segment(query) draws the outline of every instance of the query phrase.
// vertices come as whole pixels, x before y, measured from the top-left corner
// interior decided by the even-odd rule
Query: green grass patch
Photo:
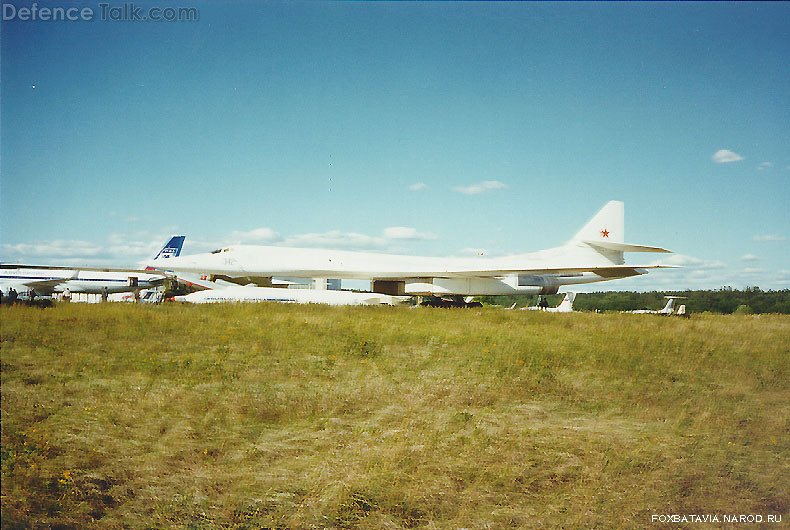
[[[43,527],[76,528],[632,528],[649,526],[651,514],[777,514],[786,517],[790,503],[790,317],[778,315],[698,315],[688,320],[642,315],[549,314],[491,309],[459,310],[278,305],[160,306],[63,304],[47,309],[2,307],[2,528]]]

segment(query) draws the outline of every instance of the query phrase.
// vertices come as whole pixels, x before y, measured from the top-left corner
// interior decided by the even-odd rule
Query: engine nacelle
[[[536,294],[543,295],[556,294],[560,286],[557,278],[548,276],[526,275],[519,275],[517,282],[519,292],[524,292],[527,294]],[[535,292],[527,292],[523,290],[526,288],[533,288]]]
[[[417,279],[406,282],[405,289],[407,295],[430,295],[434,296],[457,295],[490,295],[513,294],[513,286],[495,278],[429,278],[427,279]]]
[[[540,283],[532,283],[518,284],[516,276],[503,279],[495,278],[433,278],[408,280],[405,284],[405,295],[430,295],[434,296],[461,295],[465,296],[474,295],[554,294],[558,292],[559,284],[555,281],[544,281]],[[531,277],[541,281],[543,277]]]

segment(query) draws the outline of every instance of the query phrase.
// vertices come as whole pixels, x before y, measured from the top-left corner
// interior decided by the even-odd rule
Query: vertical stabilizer
[[[663,314],[668,314],[673,312],[674,300],[676,299],[672,298],[669,298],[666,303],[664,307],[662,309],[658,311],[658,313]]]
[[[180,235],[182,236],[173,236],[159,251],[154,257],[153,261],[161,260],[179,256],[186,236]]]
[[[575,299],[576,293],[574,292],[568,292],[560,304],[557,308],[557,312],[573,312],[572,306]]]
[[[610,201],[573,237],[572,241],[580,241],[620,243],[624,243],[624,203],[620,201]]]
[[[684,297],[673,297],[667,296],[668,300],[666,304],[662,309],[658,311],[658,314],[667,315],[671,315],[674,310],[675,301],[680,298],[686,298]]]

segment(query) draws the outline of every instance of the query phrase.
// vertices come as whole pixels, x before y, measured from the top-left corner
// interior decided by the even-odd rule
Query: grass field
[[[779,515],[787,525],[790,491],[790,316],[696,316],[689,320],[621,314],[552,314],[491,309],[461,310],[275,305],[159,306],[63,304],[51,309],[2,307],[2,528],[523,528],[706,528],[705,524],[652,524],[651,516],[660,514]]]

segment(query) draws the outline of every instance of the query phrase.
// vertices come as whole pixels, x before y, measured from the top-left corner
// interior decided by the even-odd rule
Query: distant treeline
[[[661,309],[666,303],[665,296],[673,295],[686,297],[676,304],[685,304],[688,312],[693,313],[709,312],[726,314],[739,313],[775,313],[790,314],[790,290],[764,291],[757,287],[748,287],[744,290],[738,290],[727,287],[716,290],[709,290],[653,292],[608,292],[578,293],[574,303],[574,310],[585,311],[622,311],[638,309]],[[483,303],[510,306],[514,303],[519,307],[536,304],[537,296],[518,295],[520,296],[489,296],[476,298]],[[551,307],[559,304],[564,294],[546,296]]]

